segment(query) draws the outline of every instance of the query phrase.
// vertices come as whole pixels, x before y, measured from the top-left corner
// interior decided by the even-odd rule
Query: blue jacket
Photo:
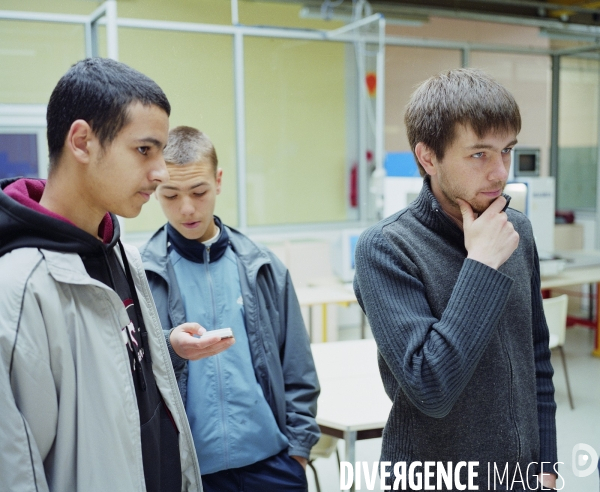
[[[227,227],[232,249],[237,256],[240,280],[245,311],[245,322],[256,376],[279,427],[290,442],[289,453],[308,458],[311,448],[319,438],[320,432],[315,419],[317,400],[320,390],[306,329],[303,322],[298,301],[288,270],[275,255],[265,248],[257,245],[238,231]],[[184,308],[173,268],[167,253],[167,235],[165,226],[158,230],[140,250],[152,292],[164,331],[183,400],[186,401],[187,373],[187,360],[178,356],[169,344],[169,335],[172,328],[186,322]]]

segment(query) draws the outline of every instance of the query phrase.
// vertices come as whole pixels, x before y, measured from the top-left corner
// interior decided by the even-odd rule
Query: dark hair
[[[521,118],[517,103],[508,90],[482,71],[475,69],[456,69],[443,72],[423,82],[412,95],[406,109],[405,120],[408,139],[414,155],[416,144],[421,142],[431,149],[439,160],[443,159],[445,152],[454,140],[457,123],[471,128],[480,139],[492,131],[509,133],[511,131],[518,133],[521,128]],[[425,177],[425,172],[415,155],[420,174]]]
[[[47,108],[47,134],[50,162],[49,171],[52,172],[62,152],[66,137],[73,122],[81,118],[88,123],[99,140],[102,147],[111,142],[128,122],[128,109],[132,103],[139,102],[145,105],[156,105],[170,115],[171,108],[167,97],[158,85],[148,77],[125,64],[106,58],[88,58],[75,63],[59,81],[52,93]]]
[[[218,163],[217,155],[213,144],[208,136],[204,133],[192,127],[186,126],[179,126],[170,130],[167,144],[163,153],[165,161],[169,164],[184,165],[201,161],[207,159],[211,162],[213,169],[216,175]]]

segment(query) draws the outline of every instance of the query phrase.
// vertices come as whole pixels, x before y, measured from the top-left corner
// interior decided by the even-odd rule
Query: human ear
[[[89,143],[93,135],[90,125],[85,120],[75,120],[72,124],[68,132],[65,142],[65,148],[78,162],[85,163],[89,162],[90,158],[90,154]]]
[[[221,187],[223,171],[221,168],[219,168],[216,173],[216,192],[217,196],[221,191]]]
[[[424,169],[427,174],[431,176],[437,174],[438,161],[432,149],[422,142],[419,142],[415,147],[415,154],[419,162]]]

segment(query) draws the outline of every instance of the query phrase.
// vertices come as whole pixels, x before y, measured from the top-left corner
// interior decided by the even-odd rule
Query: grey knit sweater
[[[480,461],[479,490],[487,490],[487,463],[508,464],[512,474],[518,465],[524,475],[529,462],[557,462],[553,375],[548,344],[549,337],[541,300],[538,258],[529,221],[524,215],[511,209],[506,212],[521,238],[518,248],[498,271],[467,258],[463,232],[442,210],[425,179],[422,193],[409,207],[382,221],[363,233],[357,245],[355,289],[360,305],[368,317],[377,344],[381,378],[393,405],[383,436],[381,461],[405,461]],[[530,473],[538,473],[537,467],[531,466]]]

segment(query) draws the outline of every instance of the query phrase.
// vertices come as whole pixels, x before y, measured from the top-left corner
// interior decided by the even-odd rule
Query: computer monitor
[[[335,275],[344,282],[352,282],[354,278],[355,268],[355,254],[357,242],[360,235],[365,229],[348,229],[342,231],[332,250],[333,255],[332,259],[332,263]]]

